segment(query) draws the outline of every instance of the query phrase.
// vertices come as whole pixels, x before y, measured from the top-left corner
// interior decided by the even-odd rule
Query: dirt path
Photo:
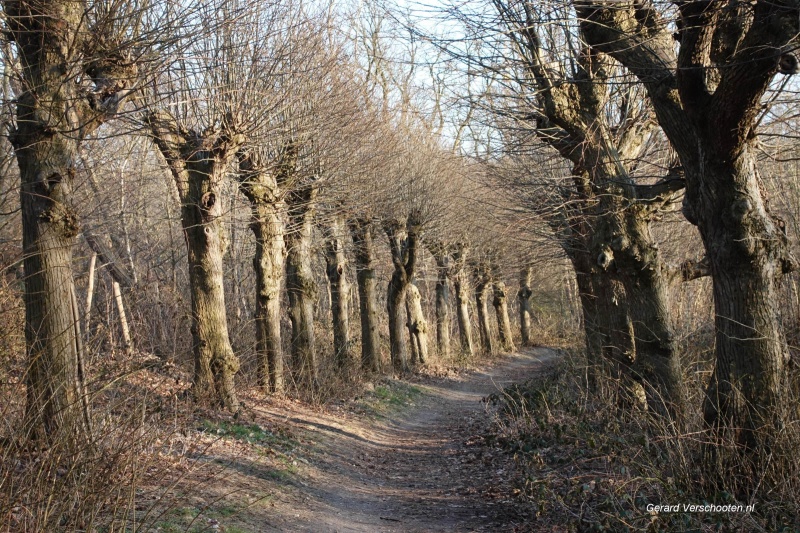
[[[278,409],[260,408],[261,416],[284,418],[316,443],[313,452],[300,464],[295,479],[288,482],[290,490],[274,494],[267,524],[261,523],[258,530],[326,532],[365,532],[512,531],[514,519],[510,514],[513,504],[497,486],[505,479],[504,460],[482,445],[482,439],[476,437],[485,431],[489,422],[481,399],[502,387],[531,376],[556,355],[552,350],[537,348],[504,359],[491,368],[470,374],[459,380],[446,380],[441,383],[420,385],[423,393],[415,399],[415,405],[385,420],[374,421],[344,413],[340,416],[305,413],[286,418]]]

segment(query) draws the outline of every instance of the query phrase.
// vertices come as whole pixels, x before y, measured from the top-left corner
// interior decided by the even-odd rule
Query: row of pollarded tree
[[[427,325],[413,277],[422,243],[429,247],[441,268],[437,289],[437,337],[442,353],[449,349],[448,281],[454,281],[463,348],[472,352],[465,247],[430,243],[421,237],[425,211],[413,206],[405,216],[356,216],[344,206],[325,200],[326,217],[319,216],[323,185],[360,175],[389,175],[401,182],[405,167],[397,162],[427,149],[435,159],[437,142],[414,143],[418,132],[395,135],[402,150],[393,149],[392,130],[410,130],[407,119],[397,120],[375,103],[334,24],[325,8],[315,12],[305,6],[265,6],[223,2],[196,5],[190,13],[174,14],[168,5],[130,4],[124,11],[96,9],[93,3],[51,1],[4,4],[10,39],[16,44],[15,131],[11,137],[21,176],[27,351],[27,432],[44,442],[62,439],[86,442],[91,431],[79,314],[72,273],[72,248],[79,231],[79,211],[71,204],[82,143],[106,132],[104,122],[122,115],[153,142],[176,187],[187,250],[191,307],[195,397],[238,409],[235,379],[240,364],[231,344],[227,325],[223,258],[228,244],[223,225],[228,199],[223,184],[232,176],[250,204],[250,224],[255,240],[255,318],[259,381],[266,391],[281,392],[285,387],[280,323],[285,290],[291,327],[291,365],[298,380],[313,388],[317,383],[318,357],[314,326],[314,306],[318,290],[311,267],[314,225],[323,221],[327,274],[331,289],[335,359],[343,365],[349,355],[345,232],[352,235],[358,284],[363,368],[380,370],[380,345],[374,271],[377,228],[386,233],[394,269],[388,288],[387,308],[393,368],[402,372],[428,357]],[[491,287],[503,349],[513,349],[504,286],[492,278],[494,266],[475,262],[478,277],[476,293],[484,350],[495,351],[487,310]],[[376,123],[383,123],[382,135],[375,136]]]

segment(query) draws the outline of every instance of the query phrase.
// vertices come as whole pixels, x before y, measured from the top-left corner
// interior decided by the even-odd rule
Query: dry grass
[[[518,468],[520,496],[529,504],[535,517],[530,526],[532,531],[795,531],[800,530],[800,498],[797,461],[792,452],[800,443],[796,422],[779,432],[770,471],[751,500],[738,502],[729,486],[730,475],[721,477],[704,466],[704,443],[708,440],[698,417],[688,421],[684,430],[642,412],[619,407],[602,398],[587,393],[584,384],[585,370],[581,356],[571,353],[547,375],[522,385],[512,387],[493,399],[498,407],[497,432],[487,437],[515,457]],[[647,509],[649,504],[657,505],[710,504],[743,506],[743,512],[681,512],[656,512]],[[738,456],[735,449],[723,448],[718,452],[729,458]],[[747,510],[748,503],[754,506],[752,511]]]

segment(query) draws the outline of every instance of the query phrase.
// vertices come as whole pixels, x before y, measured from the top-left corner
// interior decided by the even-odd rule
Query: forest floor
[[[197,531],[260,532],[264,531],[359,532],[523,531],[529,510],[515,497],[513,460],[497,449],[487,446],[485,436],[491,431],[492,417],[484,398],[515,382],[521,382],[541,372],[558,354],[553,349],[533,348],[497,359],[481,369],[415,378],[411,381],[384,380],[369,387],[362,397],[315,409],[295,400],[246,398],[247,414],[237,420],[201,422],[191,450],[172,466],[184,471],[169,487],[170,505],[149,518],[150,531]]]

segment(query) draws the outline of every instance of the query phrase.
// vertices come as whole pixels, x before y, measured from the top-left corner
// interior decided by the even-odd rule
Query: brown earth
[[[260,400],[250,397],[248,421],[237,422],[269,429],[294,443],[289,447],[272,447],[224,438],[214,440],[196,460],[207,468],[196,468],[176,485],[175,493],[191,493],[191,505],[182,509],[192,517],[176,526],[181,509],[175,508],[163,515],[153,529],[164,531],[182,530],[322,532],[399,532],[524,531],[527,511],[513,495],[511,459],[486,443],[483,437],[490,429],[492,417],[481,400],[509,384],[531,378],[556,356],[555,350],[534,348],[496,360],[491,366],[456,377],[423,379],[412,385],[396,382],[380,384],[361,401],[344,403],[320,411],[290,400]]]

